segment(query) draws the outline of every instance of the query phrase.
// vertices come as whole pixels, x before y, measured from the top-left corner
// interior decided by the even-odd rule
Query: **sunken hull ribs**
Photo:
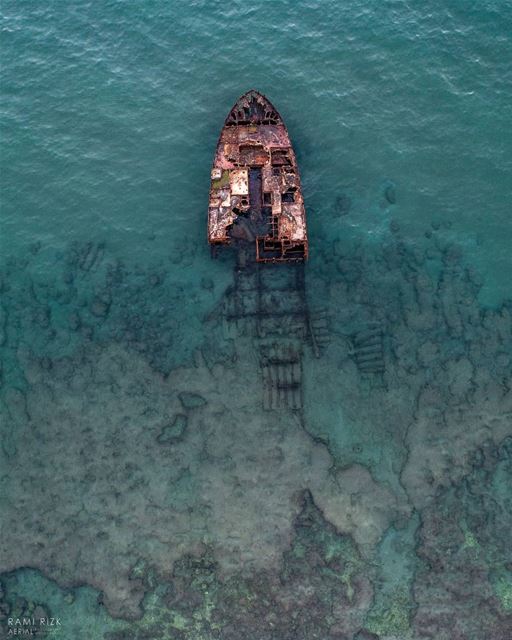
[[[277,111],[267,98],[256,91],[251,90],[239,98],[226,119],[217,146],[211,174],[208,217],[208,239],[213,251],[220,246],[232,246],[245,249],[258,263],[304,262],[308,255],[308,245],[305,212],[297,163],[285,124]]]

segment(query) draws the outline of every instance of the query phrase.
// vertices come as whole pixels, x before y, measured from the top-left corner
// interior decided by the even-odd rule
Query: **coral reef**
[[[10,571],[21,566],[32,566],[67,587],[85,582],[104,592],[104,602],[113,615],[136,618],[142,614],[139,607],[145,588],[131,570],[142,560],[162,577],[171,574],[174,561],[186,553],[200,553],[205,545],[211,545],[221,579],[239,572],[249,573],[278,566],[283,552],[289,547],[293,520],[301,506],[295,497],[308,487],[329,521],[340,531],[352,535],[364,550],[371,547],[400,510],[390,491],[376,485],[365,468],[356,465],[332,475],[330,457],[324,445],[314,442],[294,418],[274,416],[264,419],[258,411],[261,394],[255,395],[259,375],[249,358],[241,357],[236,366],[215,365],[211,371],[204,364],[175,370],[166,378],[151,369],[141,356],[128,355],[120,346],[85,348],[73,358],[66,357],[42,366],[40,359],[20,355],[30,390],[6,395],[5,402],[10,416],[21,416],[17,424],[17,450],[3,460],[10,473],[4,480],[3,493],[9,497],[3,512],[10,524],[2,540],[3,571]],[[21,510],[25,518],[15,517]]]
[[[512,615],[510,597],[512,586],[512,557],[508,538],[512,525],[512,497],[509,490],[512,485],[512,437],[508,436],[498,448],[488,439],[474,453],[471,460],[471,471],[441,491],[434,502],[422,511],[417,553],[422,561],[414,583],[414,595],[418,608],[413,621],[417,639],[436,637],[440,639],[465,638],[472,640],[490,637],[502,640],[509,638],[512,631]]]
[[[384,246],[361,246],[325,239],[323,253],[314,256],[307,278],[313,348],[304,350],[302,369],[304,410],[262,410],[264,391],[260,354],[251,337],[227,330],[218,310],[229,278],[198,277],[192,286],[176,284],[164,267],[144,270],[120,264],[102,244],[73,245],[63,258],[61,279],[45,281],[33,274],[41,253],[35,249],[8,263],[2,281],[0,340],[3,351],[1,461],[2,520],[9,523],[0,543],[0,566],[6,592],[2,613],[64,606],[56,595],[51,606],[39,595],[23,600],[22,588],[13,581],[21,567],[32,568],[72,594],[86,584],[101,594],[99,608],[119,620],[105,623],[105,638],[265,638],[394,639],[509,637],[512,629],[511,561],[506,541],[510,527],[510,437],[512,433],[512,305],[486,310],[477,302],[482,279],[465,263],[460,250],[429,230],[424,247],[406,245],[396,225]],[[394,205],[394,188],[389,182],[383,192],[388,205]],[[341,201],[337,213],[344,218],[351,204]]]

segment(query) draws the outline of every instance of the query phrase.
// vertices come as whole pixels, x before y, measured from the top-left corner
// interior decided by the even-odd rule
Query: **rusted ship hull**
[[[235,104],[225,121],[217,146],[211,174],[208,217],[208,240],[213,249],[222,246],[235,246],[249,249],[257,262],[277,263],[282,262],[303,262],[308,257],[308,244],[305,212],[299,173],[295,156],[285,124],[275,108],[266,97],[256,91],[252,90],[242,96]]]

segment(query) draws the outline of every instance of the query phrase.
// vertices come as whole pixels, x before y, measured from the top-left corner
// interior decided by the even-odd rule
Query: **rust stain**
[[[302,262],[308,258],[308,243],[305,211],[297,163],[285,124],[277,111],[267,98],[255,90],[251,90],[242,96],[235,104],[225,121],[217,146],[211,174],[208,219],[208,240],[213,249],[220,246],[234,246],[250,248],[256,262]]]

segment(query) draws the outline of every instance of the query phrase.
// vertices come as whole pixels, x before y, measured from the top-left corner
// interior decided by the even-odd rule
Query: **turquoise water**
[[[29,614],[38,605],[65,620],[59,638],[259,638],[425,638],[509,638],[512,627],[511,556],[505,542],[510,524],[510,437],[512,433],[511,191],[512,187],[512,5],[505,2],[305,2],[170,2],[22,3],[2,2],[1,136],[1,233],[2,463],[0,497],[6,530],[0,553],[0,573],[8,612]],[[306,339],[302,345],[303,409],[298,416],[262,411],[258,351],[253,338],[223,324],[223,300],[233,280],[234,257],[211,261],[205,226],[211,161],[222,122],[236,98],[252,87],[267,95],[282,114],[297,152],[308,218],[311,258],[306,271],[306,289],[312,317],[329,317],[329,343],[318,359]],[[375,321],[381,322],[385,371],[382,377],[362,374],[357,362],[357,336]]]
[[[59,250],[74,238],[106,239],[115,251],[145,263],[167,258],[179,243],[196,245],[203,236],[209,167],[220,126],[233,101],[251,86],[269,95],[285,117],[298,152],[313,233],[329,236],[337,219],[332,207],[340,193],[347,193],[354,203],[344,232],[380,242],[393,215],[412,242],[418,242],[432,221],[451,224],[445,233],[465,246],[468,257],[487,276],[481,299],[492,305],[510,294],[508,286],[510,224],[509,205],[512,134],[510,130],[510,71],[512,10],[507,3],[426,2],[418,9],[401,2],[339,3],[269,2],[248,6],[243,3],[163,2],[138,3],[68,4],[65,11],[58,2],[24,6],[6,1],[3,5],[3,230],[14,252],[40,239],[46,251]],[[397,197],[392,213],[379,208],[379,196],[386,179],[396,183]]]

